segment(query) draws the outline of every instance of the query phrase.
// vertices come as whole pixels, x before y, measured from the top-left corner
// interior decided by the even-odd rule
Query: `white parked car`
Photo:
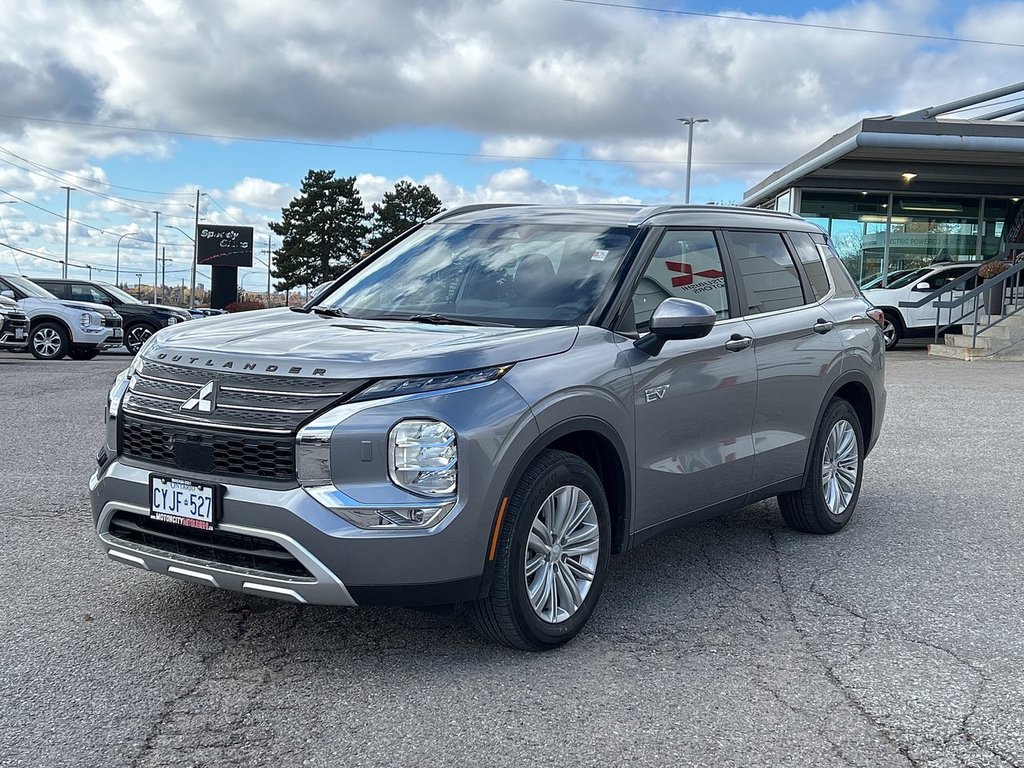
[[[76,360],[93,359],[101,350],[120,345],[123,341],[122,318],[106,305],[75,301],[63,301],[21,275],[0,275],[0,294],[15,301],[29,319],[28,349],[39,360],[56,360],[68,356]]]
[[[936,326],[936,310],[930,301],[921,307],[901,307],[899,303],[918,301],[927,294],[961,277],[977,267],[982,262],[951,262],[920,268],[891,280],[887,288],[865,289],[862,294],[873,304],[884,312],[885,320],[883,329],[887,351],[892,349],[904,338],[934,337]],[[941,298],[946,300],[960,296],[965,291],[975,287],[974,280]]]

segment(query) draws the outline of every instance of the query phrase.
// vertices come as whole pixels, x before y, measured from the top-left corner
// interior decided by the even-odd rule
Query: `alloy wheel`
[[[895,343],[896,335],[896,329],[894,324],[887,316],[883,322],[882,330],[885,341],[886,348],[890,348]]]
[[[524,573],[529,601],[536,615],[545,622],[556,623],[565,621],[577,612],[590,592],[597,566],[600,546],[600,537],[597,514],[589,495],[576,485],[565,485],[552,492],[539,508],[532,523],[524,557]]]
[[[45,327],[38,330],[33,336],[32,340],[33,346],[37,353],[44,357],[51,357],[56,355],[60,349],[62,342],[60,335],[55,329],[49,327]]]
[[[822,459],[822,491],[826,505],[831,515],[840,516],[845,512],[855,492],[859,473],[860,457],[856,433],[851,423],[845,419],[835,423],[830,431],[825,444]]]
[[[142,326],[136,326],[128,331],[125,341],[125,345],[130,352],[134,354],[137,353],[143,344],[153,333],[149,328]]]

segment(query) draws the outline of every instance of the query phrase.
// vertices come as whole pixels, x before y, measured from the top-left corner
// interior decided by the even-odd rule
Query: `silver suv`
[[[301,603],[429,605],[463,603],[485,636],[513,647],[543,650],[563,643],[580,631],[599,599],[610,557],[680,524],[777,496],[785,521],[802,532],[834,533],[848,524],[860,493],[864,459],[877,439],[885,407],[882,317],[860,294],[822,230],[791,215],[728,207],[590,207],[476,206],[443,213],[354,267],[318,299],[302,308],[252,312],[169,328],[154,335],[115,382],[106,405],[106,436],[90,486],[96,529],[106,554],[118,562],[200,584]]]

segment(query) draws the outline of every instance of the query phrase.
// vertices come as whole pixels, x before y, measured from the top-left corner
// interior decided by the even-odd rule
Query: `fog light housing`
[[[446,423],[430,419],[409,419],[400,422],[391,429],[388,439],[389,453],[389,475],[392,482],[399,487],[416,494],[427,496],[451,496],[457,491],[457,447],[455,430]]]

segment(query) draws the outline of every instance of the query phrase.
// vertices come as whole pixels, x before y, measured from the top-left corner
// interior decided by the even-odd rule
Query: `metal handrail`
[[[954,325],[961,325],[964,320],[973,315],[973,324],[972,347],[975,344],[979,333],[998,324],[1003,318],[1015,315],[1024,309],[1024,305],[1019,305],[1017,299],[1022,283],[1022,272],[1024,272],[1024,262],[1020,262],[999,275],[979,283],[973,288],[966,291],[958,299],[940,300],[941,295],[950,294],[977,277],[981,264],[963,275],[931,291],[917,301],[900,301],[898,307],[918,308],[930,303],[936,308],[936,316],[934,340],[937,344],[941,334]],[[990,322],[979,330],[979,315],[981,307],[981,296],[998,287],[1002,288],[1004,302],[995,321],[990,320],[996,314],[988,310]],[[1017,278],[1014,293],[1014,310],[1004,315],[1005,307],[1006,286],[1012,278]],[[1006,243],[1001,250],[1001,256],[1024,248],[1024,243]],[[973,306],[971,310],[963,312],[953,319],[953,310],[964,306],[973,300]],[[941,321],[941,313],[943,309],[948,310],[945,325]]]
[[[976,346],[977,337],[982,332],[997,325],[1005,319],[1024,311],[1024,305],[1017,301],[1020,290],[1024,282],[1024,260],[1001,273],[984,281],[958,298],[945,301],[936,301],[936,343],[941,332],[971,315],[974,317],[972,335],[972,347]],[[992,291],[998,291],[1002,299],[997,312],[993,312],[993,307],[985,307],[989,322],[983,326],[979,322],[981,296]],[[1014,298],[1012,311],[1006,312],[1006,289],[1012,280],[1014,290],[1011,294]],[[964,306],[973,300],[973,310],[961,314],[956,321],[952,321],[953,310]],[[950,322],[940,328],[939,319],[942,308],[949,310],[947,318]]]

